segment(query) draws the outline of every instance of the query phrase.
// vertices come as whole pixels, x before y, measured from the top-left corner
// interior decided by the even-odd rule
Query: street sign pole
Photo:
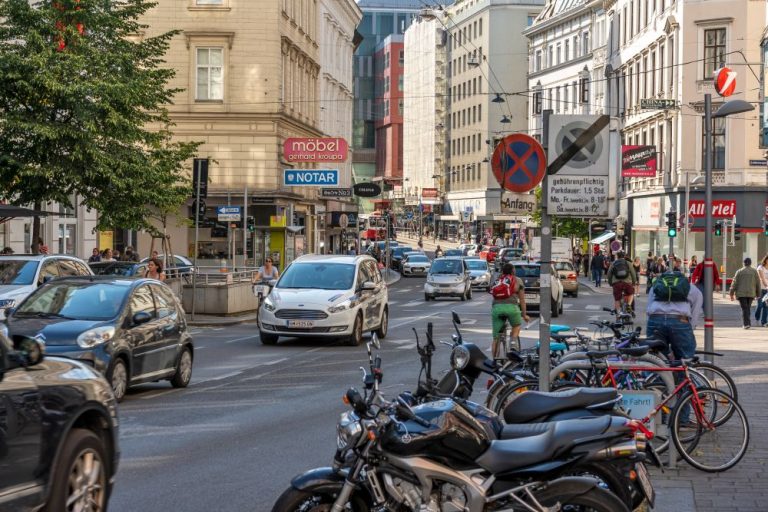
[[[722,261],[721,263],[723,268],[721,289],[722,293],[722,298],[725,299],[726,297],[726,288],[727,266],[727,247],[728,231],[729,223],[727,219],[723,223],[724,227],[723,236],[722,235],[723,240]],[[719,272],[719,269],[713,269],[713,273],[715,271]],[[735,227],[731,228],[735,230]]]
[[[198,270],[199,232],[199,223],[201,183],[201,173],[202,161],[195,160],[196,167],[195,171],[196,175],[195,210],[195,234],[194,257],[194,267],[192,277],[193,279],[192,288],[191,320],[195,321],[196,301],[196,286]]]
[[[704,282],[704,317],[705,351],[712,354],[714,347],[713,290],[714,271],[712,239],[713,220],[712,215],[712,160],[711,145],[712,141],[711,128],[711,94],[707,93],[705,97],[704,109],[705,163],[705,227]],[[714,357],[707,354],[707,358],[711,363]]]
[[[674,252],[674,237],[670,236],[669,237],[669,250],[668,254],[671,259]],[[676,211],[673,204],[671,211],[670,209],[671,214],[672,213],[676,213]],[[677,227],[676,225],[675,228]]]
[[[540,286],[539,363],[539,391],[549,391],[550,387],[549,377],[550,367],[550,352],[551,293],[551,246],[552,242],[551,231],[551,218],[548,211],[548,177],[546,172],[541,183],[542,191],[541,238]],[[549,142],[549,120],[552,110],[548,109],[543,111],[542,139],[544,151],[547,155]]]

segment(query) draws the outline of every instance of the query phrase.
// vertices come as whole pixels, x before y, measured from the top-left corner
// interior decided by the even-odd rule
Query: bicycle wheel
[[[706,472],[723,472],[735,466],[746,453],[749,442],[749,425],[746,415],[740,405],[722,390],[711,388],[696,389],[696,395],[690,392],[682,397],[673,411],[671,422],[671,436],[676,448],[680,454],[691,466]],[[717,409],[724,405],[732,409],[732,415],[723,423],[717,426],[711,418],[718,418]],[[686,414],[689,416],[688,421],[684,421]]]
[[[498,399],[493,410],[498,415],[502,416],[506,408],[519,394],[534,390],[538,390],[538,381],[534,380],[524,380],[526,381],[510,383],[511,385],[507,387],[505,391],[500,391]]]
[[[689,376],[697,389],[708,388],[720,389],[733,398],[737,400],[729,391],[730,387],[721,378],[717,377],[709,370],[700,370],[689,366],[688,371]],[[721,424],[727,421],[733,413],[733,408],[729,407],[729,402],[722,402],[715,411],[717,415],[709,420],[714,422],[716,426]]]

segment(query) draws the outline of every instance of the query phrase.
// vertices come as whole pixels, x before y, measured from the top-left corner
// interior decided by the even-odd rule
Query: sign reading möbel
[[[712,216],[715,218],[731,218],[736,215],[736,200],[712,200]],[[706,216],[705,204],[705,200],[689,200],[689,216],[693,218],[702,218]]]
[[[346,161],[348,152],[348,144],[346,140],[342,138],[289,138],[284,141],[283,150],[285,157],[288,162],[307,162],[330,161],[341,162]]]

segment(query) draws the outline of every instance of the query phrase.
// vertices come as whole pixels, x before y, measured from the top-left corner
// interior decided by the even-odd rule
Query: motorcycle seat
[[[621,354],[632,357],[639,357],[644,355],[649,352],[649,347],[645,346],[638,346],[636,347],[632,347],[620,348],[618,349]]]
[[[492,441],[490,446],[476,461],[480,466],[494,474],[502,473],[546,461],[551,459],[563,450],[569,448],[576,442],[599,436],[608,432],[628,431],[625,418],[606,416],[593,418],[569,420],[542,424],[547,426],[542,433],[525,437]]]
[[[660,351],[666,353],[669,349],[668,345],[664,341],[656,339],[648,338],[649,339],[640,340],[638,344],[642,346],[646,346],[652,351]]]
[[[580,419],[572,419],[559,421],[525,424],[512,424],[503,426],[499,436],[499,440],[517,439],[541,434],[549,430],[554,430],[558,440],[564,436],[573,440],[602,434],[618,426],[624,427],[626,419],[619,417],[616,426],[612,421],[612,416],[608,415],[604,415],[599,417]]]
[[[570,326],[559,324],[552,324],[550,327],[550,333],[555,334],[571,330]]]
[[[617,390],[613,388],[578,388],[559,392],[551,392],[529,391],[518,395],[508,404],[503,413],[504,421],[509,424],[520,423],[526,423],[541,417],[565,410],[582,408],[612,401],[616,399],[618,395]]]

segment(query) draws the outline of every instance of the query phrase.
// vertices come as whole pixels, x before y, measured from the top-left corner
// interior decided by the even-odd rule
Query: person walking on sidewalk
[[[632,266],[635,273],[637,279],[634,285],[635,296],[639,294],[639,284],[642,267],[641,266],[641,260],[639,256],[636,256],[633,261]]]
[[[635,288],[637,281],[637,275],[631,263],[626,259],[623,250],[617,254],[617,257],[610,267],[607,274],[608,284],[612,287],[614,300],[615,310],[620,312],[622,298],[626,297],[627,307],[634,317],[633,301]]]
[[[597,287],[601,286],[603,271],[606,260],[601,250],[592,258],[590,265],[590,269],[592,274],[592,279]]]
[[[768,326],[768,303],[766,297],[768,294],[768,254],[762,260],[760,265],[757,268],[758,275],[760,280],[761,288],[761,293],[758,299],[757,306],[755,313],[755,318],[763,328],[764,327]]]
[[[737,297],[742,310],[743,327],[748,330],[751,326],[751,322],[750,318],[752,301],[761,294],[761,286],[760,279],[756,270],[751,265],[751,258],[744,258],[744,266],[736,272],[731,285],[730,292],[730,298],[732,302]]]

